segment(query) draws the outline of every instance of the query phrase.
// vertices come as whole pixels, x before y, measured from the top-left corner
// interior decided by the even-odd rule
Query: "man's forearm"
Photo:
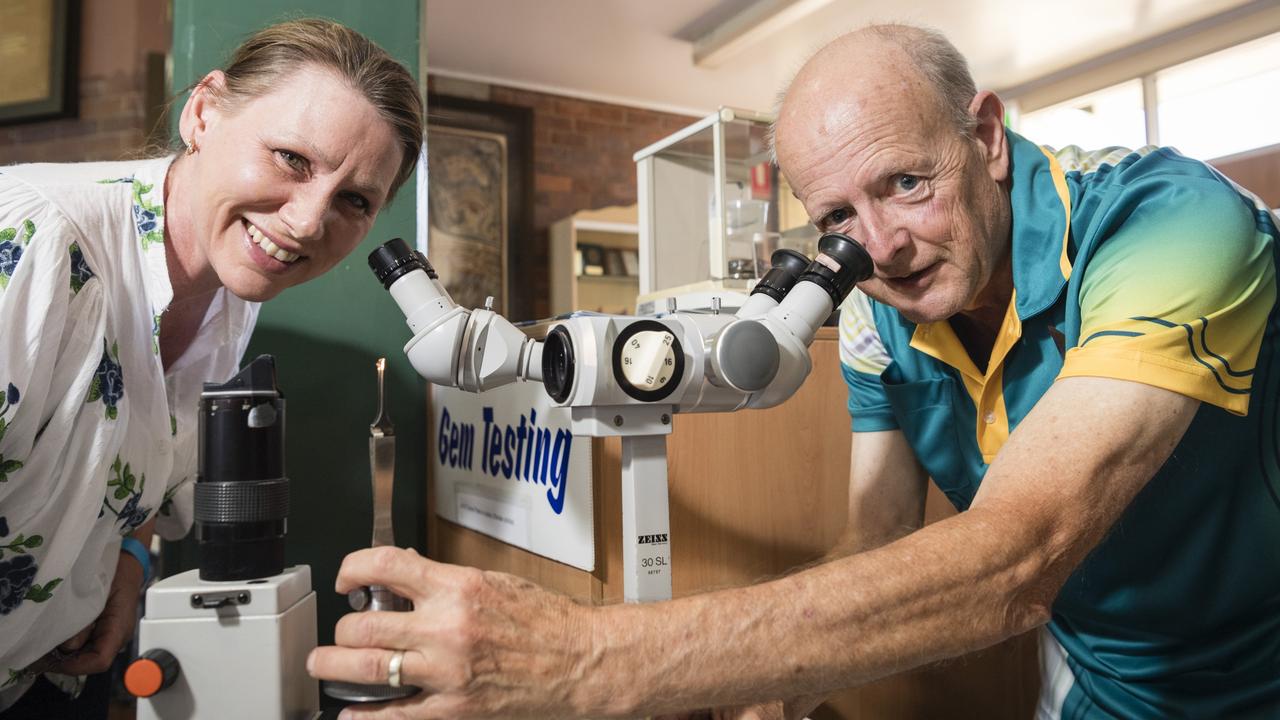
[[[727,705],[823,692],[858,685],[901,670],[980,649],[1049,621],[1049,608],[1061,586],[1170,455],[1200,406],[1194,399],[1154,387],[1100,378],[1070,378],[1055,383],[1004,445],[967,512],[933,524],[881,548],[834,561],[770,583],[649,606],[614,606],[594,611],[593,651],[580,671],[593,681],[583,688],[584,700],[602,699],[599,709],[616,714]]]
[[[985,647],[1047,621],[1047,609],[1035,594],[1024,594],[1038,570],[1035,554],[1016,551],[1014,547],[1036,547],[1032,542],[1013,542],[1008,528],[994,527],[999,518],[975,508],[879,549],[854,555],[758,586],[689,597],[667,604],[614,606],[598,611],[593,639],[596,652],[585,676],[593,679],[587,700],[593,711],[615,714],[649,713],[821,693],[861,684],[911,667]]]

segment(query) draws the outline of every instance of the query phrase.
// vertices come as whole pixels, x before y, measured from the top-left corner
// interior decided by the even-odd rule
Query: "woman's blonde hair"
[[[236,49],[224,70],[225,84],[214,93],[214,102],[232,111],[241,104],[271,92],[303,66],[314,65],[335,72],[366,98],[395,131],[402,149],[401,163],[388,195],[392,197],[413,171],[421,149],[423,134],[423,106],[417,83],[407,69],[365,36],[343,25],[319,17],[286,21],[257,31]]]

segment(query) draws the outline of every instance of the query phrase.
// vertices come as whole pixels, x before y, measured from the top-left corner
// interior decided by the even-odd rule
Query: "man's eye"
[[[917,187],[921,181],[919,177],[907,174],[902,174],[897,177],[897,184],[900,190],[910,191]]]
[[[823,220],[823,225],[828,227],[841,225],[852,217],[852,212],[846,208],[839,208],[827,214]]]

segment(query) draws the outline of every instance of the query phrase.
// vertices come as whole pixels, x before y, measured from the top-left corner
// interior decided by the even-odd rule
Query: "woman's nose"
[[[299,191],[293,195],[280,211],[281,219],[295,238],[300,240],[317,239],[323,232],[326,215],[329,211],[330,203],[326,193]]]

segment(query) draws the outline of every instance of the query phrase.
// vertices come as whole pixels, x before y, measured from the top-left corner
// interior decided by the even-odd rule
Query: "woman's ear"
[[[179,122],[179,133],[184,144],[198,149],[211,124],[215,124],[219,113],[217,101],[225,87],[225,74],[220,70],[214,70],[209,73],[194,86],[183,108]]]

